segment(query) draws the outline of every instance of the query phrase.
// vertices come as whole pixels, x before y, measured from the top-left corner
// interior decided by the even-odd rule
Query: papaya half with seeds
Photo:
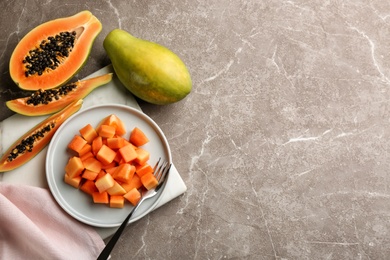
[[[192,88],[192,81],[188,70],[184,63],[177,55],[167,48],[156,43],[137,38],[123,30],[115,29],[108,34],[104,40],[103,45],[112,63],[115,72],[120,80],[127,89],[139,98],[153,104],[165,105],[179,101],[188,95]]]
[[[64,121],[81,108],[83,101],[82,99],[75,101],[59,112],[54,114],[35,126],[31,130],[16,141],[3,155],[0,159],[0,172],[7,172],[23,165],[34,157],[48,144],[56,131]]]
[[[56,112],[62,109],[74,101],[85,97],[92,91],[98,87],[108,83],[112,80],[113,74],[109,73],[104,75],[95,77],[90,79],[83,80],[68,84],[54,89],[44,90],[38,90],[27,97],[11,100],[6,102],[7,107],[14,112],[28,116],[37,116],[51,114]]]
[[[102,25],[98,19],[89,11],[82,11],[72,16],[56,19],[42,24],[33,29],[22,38],[15,48],[10,59],[9,69],[11,78],[21,89],[28,90],[34,90],[55,88],[64,84],[70,80],[83,66],[87,60],[92,46],[95,39],[102,29]]]

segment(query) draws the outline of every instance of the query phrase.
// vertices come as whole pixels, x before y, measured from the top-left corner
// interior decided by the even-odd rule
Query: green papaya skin
[[[137,38],[125,31],[120,29],[115,29],[108,34],[104,40],[103,45],[112,63],[114,70],[122,84],[132,93],[139,98],[150,103],[160,105],[170,104],[181,100],[187,96],[191,91],[192,87],[192,83],[189,71],[183,62],[177,55],[167,48],[156,43]]]

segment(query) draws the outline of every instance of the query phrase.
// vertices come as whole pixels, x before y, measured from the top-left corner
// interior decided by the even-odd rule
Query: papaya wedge
[[[79,81],[62,86],[54,89],[42,90],[37,91],[26,97],[10,100],[6,102],[6,106],[11,110],[17,113],[28,116],[37,116],[51,114],[59,111],[74,101],[85,97],[96,88],[106,84],[112,80],[113,74],[109,73],[107,74],[84,80]]]
[[[0,172],[7,172],[23,165],[37,155],[50,141],[56,131],[64,121],[81,108],[83,101],[84,100],[80,99],[75,101],[62,110],[44,120],[38,124],[12,144],[8,150],[4,153],[0,159]]]

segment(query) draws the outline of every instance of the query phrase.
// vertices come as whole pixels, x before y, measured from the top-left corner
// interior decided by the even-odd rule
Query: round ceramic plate
[[[130,132],[134,127],[138,127],[146,134],[150,141],[142,147],[150,152],[150,157],[149,164],[154,165],[160,158],[172,163],[170,148],[165,136],[159,127],[153,120],[143,113],[133,108],[123,105],[108,104],[90,107],[77,113],[72,116],[58,129],[50,143],[48,148],[46,160],[46,175],[49,187],[55,199],[58,203],[65,211],[76,219],[87,224],[98,227],[115,227],[120,225],[126,217],[133,207],[127,200],[123,209],[111,208],[107,205],[99,204],[94,204],[91,196],[69,185],[64,182],[64,168],[71,154],[67,149],[67,145],[75,134],[79,134],[78,130],[89,123],[93,126],[97,126],[102,119],[112,114],[116,115],[125,123],[127,132],[124,137],[128,138]],[[154,197],[145,201],[133,215],[130,222],[136,221],[152,211],[161,197],[162,190]]]

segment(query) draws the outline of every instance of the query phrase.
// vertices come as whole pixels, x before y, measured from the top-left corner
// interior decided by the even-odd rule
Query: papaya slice
[[[56,131],[64,121],[81,108],[83,102],[82,98],[72,103],[58,113],[54,114],[35,126],[31,130],[16,141],[3,155],[0,159],[0,172],[5,172],[10,171],[17,168],[24,164],[30,160],[42,150],[50,141],[52,137]]]
[[[27,97],[10,100],[6,102],[7,107],[11,110],[17,113],[28,116],[37,116],[51,114],[56,112],[62,109],[74,101],[83,98],[98,87],[106,84],[112,80],[113,74],[109,73],[104,75],[95,77],[90,79],[83,80],[68,84],[57,88],[46,90],[40,90],[36,91]]]
[[[72,16],[57,19],[49,21],[38,26],[25,35],[17,45],[11,56],[9,67],[10,75],[13,80],[21,89],[28,90],[51,89],[62,85],[69,81],[84,65],[89,55],[92,46],[95,39],[102,29],[102,25],[98,19],[89,11],[82,11]]]

